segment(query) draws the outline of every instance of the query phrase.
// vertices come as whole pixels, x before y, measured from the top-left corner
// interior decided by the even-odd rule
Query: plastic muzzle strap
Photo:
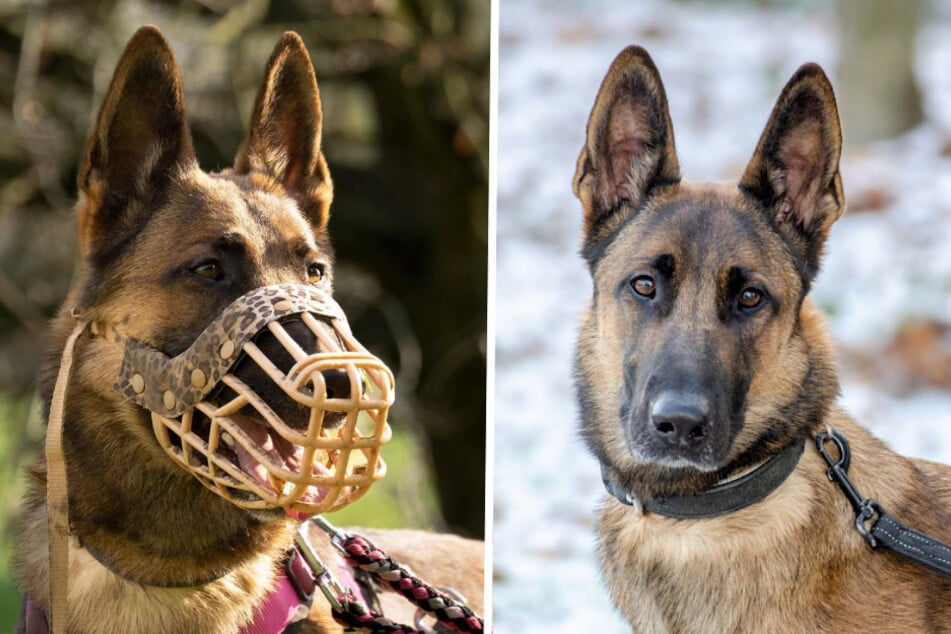
[[[136,340],[126,338],[124,360],[114,389],[130,400],[152,412],[153,430],[160,446],[179,465],[207,487],[239,507],[250,509],[282,508],[299,517],[335,510],[358,499],[373,482],[385,476],[385,465],[378,452],[391,437],[386,415],[394,397],[394,378],[389,369],[353,338],[342,310],[327,293],[308,286],[280,285],[259,288],[235,300],[203,331],[186,351],[172,358]],[[295,404],[294,420],[284,420],[260,393],[263,386],[247,384],[232,371],[239,362],[256,364],[273,385],[264,386],[272,394],[275,387]],[[282,370],[257,341],[265,329],[294,362],[291,368]],[[305,350],[284,326],[290,320],[300,320],[314,339],[316,352]],[[327,376],[335,376],[338,383],[344,375],[350,386],[335,393],[328,385]]]

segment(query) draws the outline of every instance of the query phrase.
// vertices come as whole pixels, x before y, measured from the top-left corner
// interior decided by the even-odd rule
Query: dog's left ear
[[[839,168],[841,148],[841,131],[833,89],[826,75],[817,64],[806,64],[799,68],[782,91],[758,144],[753,157],[739,183],[739,188],[762,205],[779,232],[796,246],[804,257],[807,278],[811,279],[817,271],[823,245],[833,222],[843,215],[845,207]]]
[[[277,44],[268,62],[252,115],[249,132],[235,160],[235,172],[242,174],[254,171],[266,174],[277,180],[297,202],[314,229],[319,231],[325,228],[333,195],[331,177],[321,150],[322,114],[318,88],[313,67],[303,41],[296,33],[286,32]]]

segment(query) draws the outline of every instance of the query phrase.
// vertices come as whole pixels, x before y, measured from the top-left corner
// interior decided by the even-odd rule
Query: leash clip
[[[349,537],[349,535],[335,526],[321,515],[317,515],[312,517],[307,520],[313,523],[327,534],[331,543],[338,552],[345,557],[349,556],[343,545],[343,541]]]
[[[298,549],[312,569],[317,586],[335,611],[340,611],[345,608],[340,598],[346,596],[347,591],[340,582],[332,573],[327,565],[317,555],[306,538],[302,530],[298,530],[295,536],[295,543]]]
[[[855,527],[859,534],[863,536],[872,548],[876,548],[878,544],[876,539],[871,530],[882,514],[882,510],[878,503],[874,500],[866,499],[857,514],[855,520]]]
[[[854,524],[856,529],[872,548],[876,548],[878,543],[871,531],[882,514],[882,510],[877,501],[862,496],[846,474],[850,464],[850,450],[848,442],[844,436],[835,430],[816,434],[815,439],[817,450],[829,466],[827,473],[829,480],[837,484],[849,501],[856,513]],[[838,458],[833,457],[826,449],[826,444],[830,442],[838,448]]]

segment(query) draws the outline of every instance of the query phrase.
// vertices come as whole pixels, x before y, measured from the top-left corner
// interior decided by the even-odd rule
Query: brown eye
[[[634,278],[630,283],[632,290],[638,295],[645,298],[653,298],[656,293],[656,285],[654,279],[651,277],[646,275],[642,275]]]
[[[223,273],[220,263],[214,260],[209,260],[211,261],[204,262],[191,269],[194,274],[205,279],[216,281],[222,279]]]
[[[313,263],[308,266],[307,272],[309,283],[313,284],[317,284],[323,279],[324,275],[324,270],[323,266],[317,263]]]
[[[740,307],[746,310],[752,310],[760,307],[764,299],[763,293],[757,289],[753,288],[745,288],[740,294],[738,300]]]

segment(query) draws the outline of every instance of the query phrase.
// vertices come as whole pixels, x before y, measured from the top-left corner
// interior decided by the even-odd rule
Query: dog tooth
[[[232,448],[235,446],[236,442],[234,438],[230,433],[226,432],[222,432],[220,437],[223,443],[230,448]]]
[[[268,474],[269,481],[275,492],[283,495],[286,484],[287,482],[271,474]]]

